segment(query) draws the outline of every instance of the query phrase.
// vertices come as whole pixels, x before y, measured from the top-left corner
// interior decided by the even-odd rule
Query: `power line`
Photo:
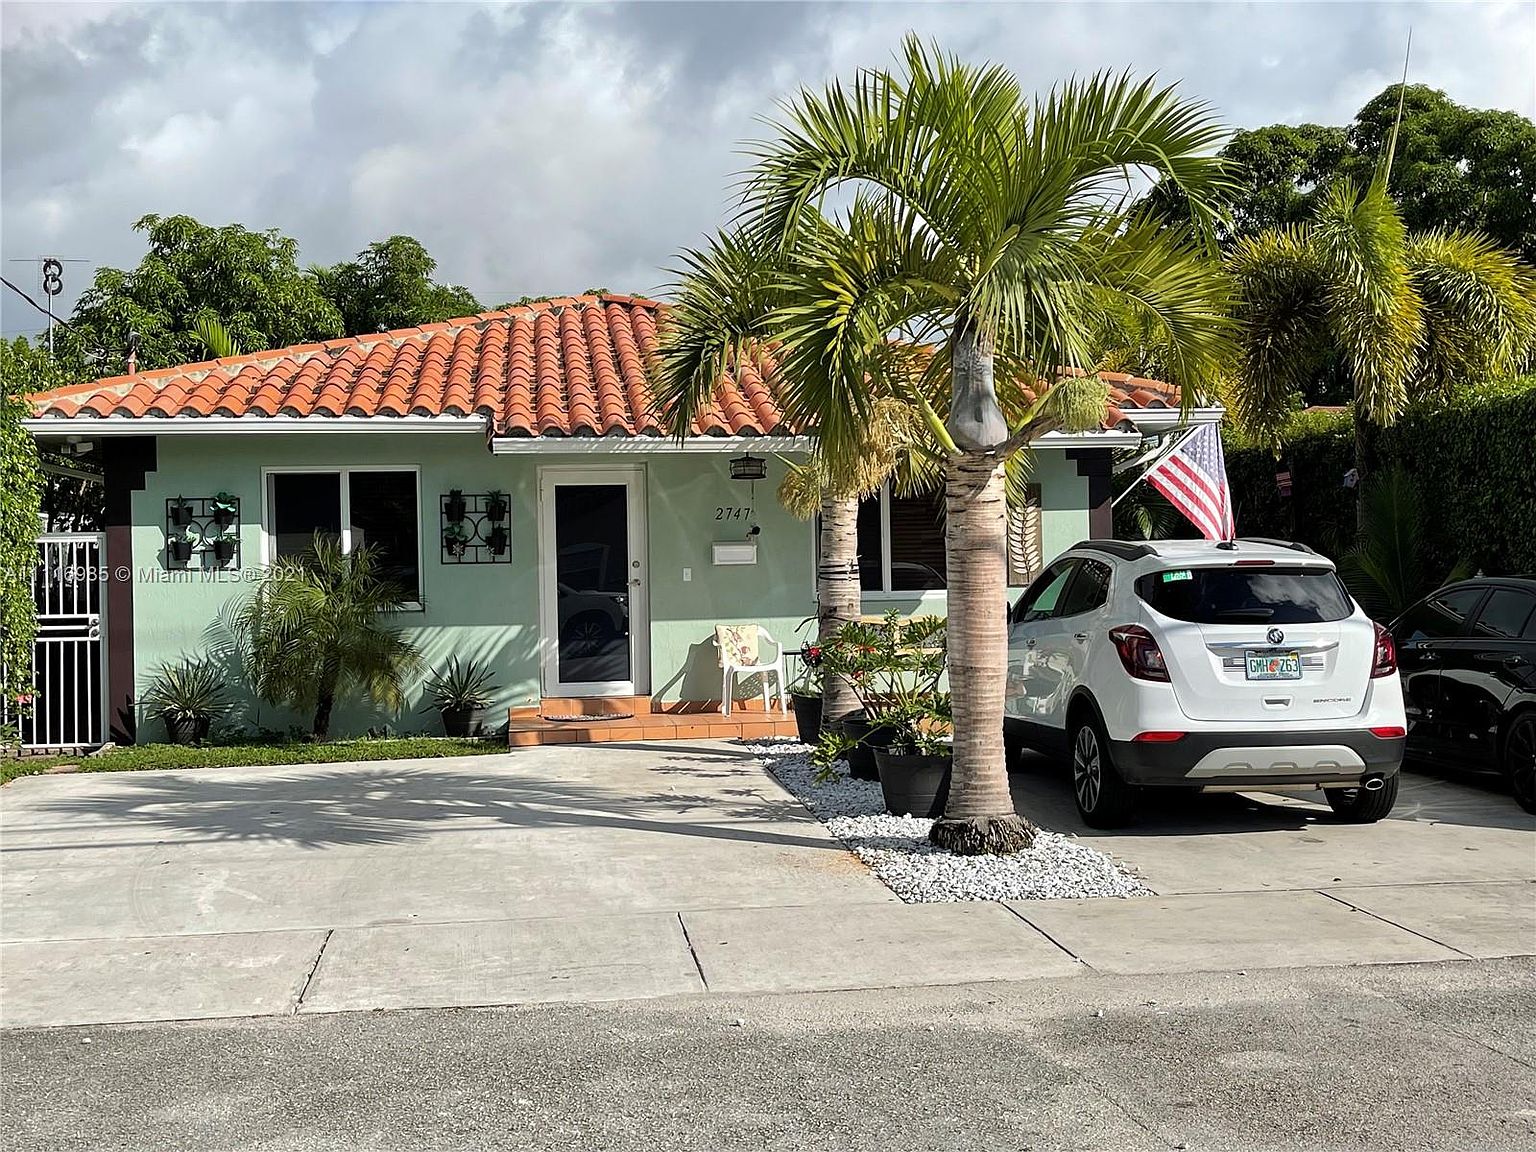
[[[39,304],[28,294],[7,278],[0,276],[0,283],[14,291],[35,309],[51,319],[68,327],[73,327],[68,321],[56,316],[45,307]]]

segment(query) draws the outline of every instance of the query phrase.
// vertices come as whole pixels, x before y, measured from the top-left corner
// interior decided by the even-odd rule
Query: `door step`
[[[777,711],[764,714],[760,699],[755,710],[746,706],[746,702],[734,703],[729,718],[720,714],[718,702],[674,702],[655,706],[648,696],[595,698],[544,698],[539,707],[510,708],[508,718],[508,747],[523,747],[549,744],[700,739],[733,739],[796,735],[794,715],[784,716]]]

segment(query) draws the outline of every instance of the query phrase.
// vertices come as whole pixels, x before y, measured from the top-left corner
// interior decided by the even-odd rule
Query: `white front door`
[[[643,467],[585,468],[547,467],[540,469],[539,561],[542,677],[544,695],[569,697],[641,695],[649,691],[649,643],[644,471]]]

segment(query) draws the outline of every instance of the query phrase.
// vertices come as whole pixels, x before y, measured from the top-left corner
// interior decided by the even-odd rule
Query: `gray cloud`
[[[457,4],[3,5],[0,9],[0,247],[6,260],[47,252],[130,266],[143,252],[130,223],[145,212],[187,212],[210,223],[239,222],[295,235],[307,261],[335,261],[392,232],[415,234],[440,261],[440,276],[466,284],[486,301],[599,286],[646,292],[664,284],[671,255],[725,220],[740,141],[763,134],[759,119],[797,88],[888,61],[908,28],[970,58],[991,58],[1014,68],[1028,88],[1044,88],[1071,73],[1126,66],[1179,79],[1235,126],[1305,119],[1340,124],[1396,75],[1408,26],[1415,28],[1413,78],[1445,89],[1463,103],[1535,113],[1536,10],[1530,4],[764,4],[484,5]],[[7,334],[32,328],[34,314],[7,292],[0,315]],[[89,264],[69,267],[70,295],[89,281]],[[8,277],[30,279],[22,265],[8,264]]]

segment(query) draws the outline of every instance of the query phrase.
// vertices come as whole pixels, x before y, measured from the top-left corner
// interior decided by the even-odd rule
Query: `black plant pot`
[[[210,719],[206,717],[188,720],[176,720],[168,716],[164,720],[170,744],[180,745],[200,743],[207,738],[210,727]]]
[[[464,521],[466,513],[466,500],[461,496],[451,496],[446,502],[446,516],[449,521],[455,523]]]
[[[500,556],[506,553],[508,545],[508,534],[505,528],[497,527],[492,529],[487,540],[489,550],[493,556]]]
[[[235,541],[231,539],[215,539],[212,543],[212,550],[217,563],[222,565],[227,563],[233,558],[235,550]]]
[[[193,545],[191,541],[179,539],[173,539],[167,542],[167,553],[170,560],[184,565],[190,561],[193,549]]]
[[[191,505],[183,503],[171,506],[171,521],[173,526],[183,528],[190,526],[193,521],[193,511]]]
[[[486,503],[486,518],[494,523],[504,520],[508,513],[508,506],[506,500],[499,498],[489,498]]]
[[[483,724],[486,709],[477,707],[468,708],[443,708],[441,712],[445,733],[449,737],[468,737],[475,734]]]
[[[791,693],[790,698],[797,725],[798,737],[801,743],[813,745],[819,740],[822,718],[822,697],[818,695],[806,695]]]
[[[874,755],[887,811],[891,814],[933,818],[941,817],[947,802],[952,766],[952,755],[898,754],[887,748],[875,748]]]
[[[230,508],[220,508],[216,507],[213,511],[213,519],[216,524],[220,526],[227,526],[233,523],[235,516],[235,511]]]
[[[897,734],[896,730],[887,726],[873,726],[865,716],[852,716],[841,721],[841,730],[845,736],[859,742],[846,753],[851,776],[858,779],[875,780],[879,778],[878,769],[874,757],[875,748],[888,746]]]

